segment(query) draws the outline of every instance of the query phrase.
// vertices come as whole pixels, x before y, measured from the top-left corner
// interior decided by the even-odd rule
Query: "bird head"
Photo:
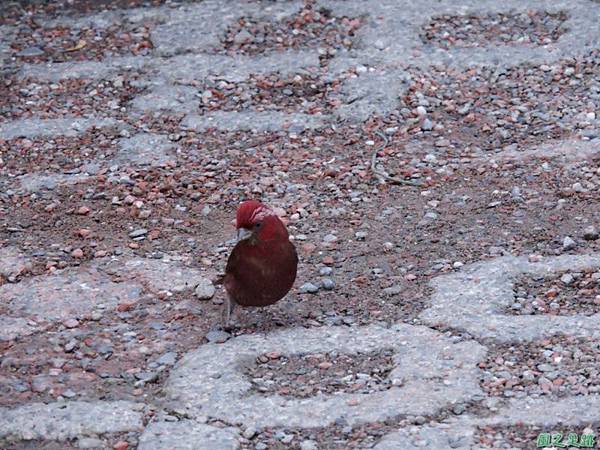
[[[284,225],[272,209],[256,200],[248,200],[241,203],[238,208],[236,216],[236,226],[238,233],[238,242],[245,239],[253,237],[261,241],[276,239],[288,239],[288,233]]]

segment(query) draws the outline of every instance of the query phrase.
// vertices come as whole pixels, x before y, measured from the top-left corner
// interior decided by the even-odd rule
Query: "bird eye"
[[[255,223],[253,228],[256,230],[260,229],[262,225],[262,222],[257,222],[259,223]]]

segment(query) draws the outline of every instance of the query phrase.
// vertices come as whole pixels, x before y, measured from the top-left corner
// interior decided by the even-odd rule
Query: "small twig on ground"
[[[377,153],[385,148],[388,144],[389,140],[385,134],[379,131],[375,131],[376,134],[383,139],[383,144],[375,149],[372,155],[371,162],[371,169],[375,176],[382,180],[393,184],[414,186],[418,187],[421,186],[421,183],[391,176],[384,172],[377,169],[376,165]]]

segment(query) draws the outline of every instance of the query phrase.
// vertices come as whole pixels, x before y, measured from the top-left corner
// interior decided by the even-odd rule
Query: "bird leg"
[[[222,314],[222,324],[224,329],[231,329],[231,317],[235,308],[236,302],[231,299],[229,295],[227,295],[223,305]]]

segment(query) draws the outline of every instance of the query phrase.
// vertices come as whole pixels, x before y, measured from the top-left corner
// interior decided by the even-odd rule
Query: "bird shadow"
[[[236,319],[230,332],[236,336],[247,334],[263,333],[267,334],[271,332],[284,329],[297,327],[302,325],[302,318],[295,309],[293,302],[287,302],[284,304],[279,303],[273,306],[257,308],[247,307],[238,309]]]

